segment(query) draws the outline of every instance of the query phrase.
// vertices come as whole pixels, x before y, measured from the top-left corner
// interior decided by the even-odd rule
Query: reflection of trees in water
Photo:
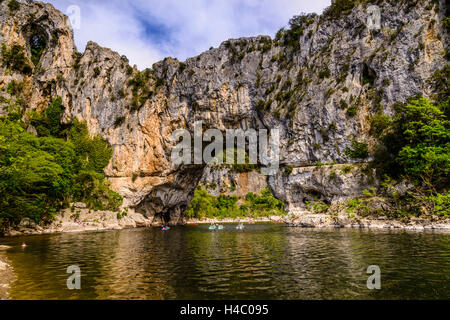
[[[168,284],[172,276],[171,272],[176,272],[178,259],[183,259],[183,242],[176,239],[183,235],[179,233],[171,234],[171,241],[167,241],[165,232],[143,230],[126,230],[114,232],[93,232],[70,234],[66,234],[26,238],[28,246],[25,253],[18,251],[13,254],[19,280],[11,294],[12,298],[34,299],[38,298],[49,299],[88,299],[105,298],[166,299],[175,297],[175,289]],[[82,290],[69,291],[66,287],[66,280],[70,275],[65,273],[69,265],[80,265],[82,276]]]
[[[125,297],[132,299],[172,299],[176,298],[176,288],[171,285],[172,280],[175,274],[179,272],[180,262],[184,260],[185,251],[184,248],[183,233],[174,231],[168,232],[163,232],[158,229],[150,231],[142,229],[138,231],[134,230],[119,233],[118,245],[116,247],[116,255],[111,261],[110,266],[105,265],[110,269],[103,271],[108,275],[105,280],[101,288],[105,292],[99,292],[99,296],[103,296],[117,299]]]
[[[352,230],[321,230],[299,229],[290,229],[288,234],[290,254],[287,256],[292,259],[291,263],[295,271],[287,274],[286,277],[295,277],[291,281],[295,282],[299,289],[295,296],[304,299],[336,299],[355,298],[359,295],[361,291],[366,289],[366,282],[367,278],[364,273],[367,267],[362,260],[357,249],[359,245],[359,241]],[[285,282],[289,283],[289,279]]]
[[[356,298],[362,294],[367,294],[365,270],[370,264],[365,263],[360,249],[365,250],[364,246],[360,247],[359,231],[347,230],[317,230],[290,228],[287,236],[290,244],[287,259],[293,268],[292,272],[284,274],[284,284],[295,283],[299,290],[293,296],[304,299],[335,299]]]
[[[96,297],[92,289],[95,279],[90,276],[93,270],[97,270],[107,260],[108,252],[113,250],[111,232],[108,237],[106,233],[66,233],[66,234],[42,236],[35,236],[18,239],[11,254],[17,279],[11,292],[11,299],[91,299]],[[71,264],[80,266],[82,274],[82,290],[67,291],[66,281],[69,276],[66,271]],[[19,249],[22,241],[28,244],[25,250]],[[109,241],[107,246],[96,246],[95,243],[105,243]]]
[[[390,298],[401,298],[405,296],[412,297],[417,299],[426,298],[448,298],[448,292],[450,292],[450,234],[439,232],[403,231],[385,231],[382,236],[374,232],[370,232],[370,237],[364,238],[364,246],[369,248],[366,253],[366,257],[377,262],[381,269],[382,277],[382,289],[384,293],[389,292]]]
[[[92,299],[96,298],[173,299],[196,299],[245,298],[260,299],[357,298],[447,298],[450,285],[450,233],[362,230],[315,230],[291,228],[271,224],[249,226],[242,232],[227,226],[228,230],[213,232],[207,230],[207,226],[176,228],[164,233],[158,229],[125,230],[114,232],[95,232],[6,239],[1,243],[14,248],[5,252],[15,271],[17,279],[10,291],[12,299]],[[374,264],[380,266],[382,274],[382,291],[369,291],[366,287],[367,267]],[[68,265],[80,265],[82,274],[82,291],[69,291],[66,287]],[[24,241],[29,245],[24,251],[19,247]]]
[[[359,299],[380,298],[389,299],[411,297],[430,296],[431,292],[441,286],[437,291],[444,292],[441,284],[435,283],[435,288],[426,287],[430,284],[430,268],[436,268],[436,280],[441,279],[446,281],[448,287],[450,273],[449,262],[449,234],[441,234],[431,235],[421,232],[366,230],[325,230],[291,229],[288,235],[290,252],[286,262],[294,268],[294,272],[284,274],[285,283],[294,282],[299,286],[298,294],[290,294],[290,298],[333,299]],[[381,269],[382,291],[372,291],[367,289],[366,282],[369,276],[366,272],[369,265],[378,265]],[[280,289],[281,292],[289,292],[289,285],[285,285],[287,291]],[[294,275],[298,275],[294,279],[290,279]],[[423,283],[420,283],[422,277]]]

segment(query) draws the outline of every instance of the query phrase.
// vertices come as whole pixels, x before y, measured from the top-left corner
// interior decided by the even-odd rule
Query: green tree
[[[422,184],[435,191],[448,186],[450,173],[450,122],[444,112],[448,107],[449,101],[436,105],[422,96],[404,103],[399,103],[395,105],[396,114],[381,135],[384,148],[378,152],[377,163],[383,170],[394,176],[402,175],[409,178],[418,184]]]
[[[106,142],[98,136],[90,138],[88,129],[85,123],[75,120],[69,132],[69,136],[75,147],[75,149],[80,161],[80,168],[93,171],[99,173],[103,173],[103,169],[107,166],[112,155],[112,150],[108,143]]]
[[[25,74],[32,74],[32,69],[28,62],[25,54],[25,50],[22,46],[18,45],[13,45],[11,49],[8,49],[5,44],[2,44],[2,59],[4,64],[7,67]]]
[[[104,169],[108,164],[112,154],[112,150],[108,143],[98,136],[90,137],[86,124],[78,121],[68,125],[61,124],[60,121],[64,110],[60,98],[53,100],[45,111],[32,113],[30,122],[36,129],[39,136],[35,136],[24,129],[28,126],[19,119],[0,117],[0,230],[7,225],[16,224],[24,218],[29,218],[37,222],[50,221],[61,208],[67,207],[70,202],[77,201],[85,202],[89,208],[97,210],[117,210],[121,205],[123,200],[120,195],[110,190],[110,184],[105,178]]]
[[[0,216],[3,222],[17,223],[26,216],[38,222],[43,219],[51,219],[52,216],[61,206],[65,191],[63,174],[64,170],[57,162],[54,156],[48,152],[39,149],[39,139],[24,131],[18,123],[3,121],[0,125],[0,202],[1,209]]]
[[[205,219],[205,218],[217,216],[218,212],[217,208],[215,206],[215,198],[212,196],[205,190],[197,188],[194,193],[194,197],[185,213],[187,218],[192,218]]]
[[[63,115],[64,111],[64,107],[62,105],[62,99],[58,97],[51,102],[47,109],[42,112],[36,112],[32,113],[30,121],[37,131],[39,136],[43,136],[64,137],[68,126],[61,123],[61,119]]]

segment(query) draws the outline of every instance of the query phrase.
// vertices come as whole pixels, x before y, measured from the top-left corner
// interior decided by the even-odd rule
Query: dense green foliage
[[[373,118],[372,123],[371,133],[382,142],[376,154],[374,164],[379,174],[384,175],[385,181],[382,186],[394,205],[396,209],[394,214],[398,217],[429,213],[434,215],[446,217],[450,217],[450,193],[448,189],[450,182],[450,124],[448,113],[450,99],[444,102],[434,103],[423,97],[411,98],[407,103],[397,103],[394,107],[396,113],[393,118],[380,113]],[[393,186],[395,181],[406,180],[415,186],[400,196]]]
[[[425,99],[423,99],[411,101],[407,106],[400,107],[396,117],[393,122],[394,128],[398,129],[403,134],[397,135],[397,139],[404,139],[404,144],[399,152],[396,160],[400,165],[404,173],[416,180],[424,183],[429,186],[443,187],[448,186],[450,174],[450,122],[443,112],[443,105],[437,106]]]
[[[246,216],[258,216],[281,215],[285,214],[284,207],[285,209],[285,204],[281,201],[275,198],[268,187],[261,191],[261,196],[257,195],[253,193],[247,193],[244,204],[241,205],[240,209],[244,214]]]
[[[30,121],[36,130],[39,136],[51,136],[55,137],[62,138],[67,135],[68,126],[61,124],[60,120],[62,115],[64,111],[61,98],[57,98],[52,101],[46,110],[42,112],[32,112]]]
[[[25,124],[20,121],[4,118],[0,118],[0,230],[7,225],[16,224],[24,218],[29,218],[37,222],[50,221],[58,210],[68,206],[70,202],[79,201],[87,203],[90,208],[97,210],[105,209],[115,210],[122,204],[122,198],[117,194],[111,191],[102,170],[107,166],[112,155],[112,151],[108,144],[98,136],[90,138],[86,124],[76,121],[70,125],[61,125],[59,121],[62,115],[61,99],[55,99],[44,112],[33,114],[31,121],[36,127],[38,137],[24,130]]]
[[[194,197],[189,207],[186,212],[186,217],[191,218],[203,219],[210,218],[215,218],[262,217],[273,215],[284,215],[284,203],[276,199],[268,188],[262,191],[261,196],[251,193],[247,194],[246,198],[240,206],[238,206],[239,197],[222,195],[216,197],[211,195],[205,190],[198,188],[195,192]]]
[[[8,49],[5,44],[2,44],[2,50],[1,48],[2,57],[2,61],[5,66],[14,70],[21,72],[25,74],[31,74],[32,70],[31,66],[28,64],[28,60],[25,55],[25,50],[22,46],[18,45],[13,45],[11,49]]]
[[[379,115],[376,122],[372,122],[373,132],[377,133],[384,147],[377,152],[377,165],[384,172],[394,177],[405,176],[417,184],[422,184],[434,189],[441,189],[449,185],[450,163],[450,122],[444,112],[448,107],[449,101],[437,105],[425,98],[421,97],[405,103],[399,103],[395,105],[396,114],[391,121]]]
[[[358,159],[363,160],[369,157],[368,147],[367,143],[366,143],[355,141],[352,142],[352,147],[350,148],[346,148],[345,153],[347,156],[353,159]]]

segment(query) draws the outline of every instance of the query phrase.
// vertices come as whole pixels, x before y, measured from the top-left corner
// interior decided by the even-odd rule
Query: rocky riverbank
[[[10,287],[10,285],[14,278],[14,274],[13,271],[6,258],[3,254],[3,250],[4,251],[10,248],[9,247],[0,245],[0,300],[4,300],[7,299],[8,295],[8,291]]]
[[[442,219],[414,218],[416,217],[408,218],[403,220],[391,219],[387,217],[361,217],[342,212],[336,215],[324,214],[316,214],[309,212],[305,212],[292,215],[283,222],[292,227],[315,228],[359,228],[382,229],[398,229],[421,230],[446,230],[450,231],[450,219]]]
[[[211,219],[188,219],[183,223],[187,225],[242,223],[246,224],[253,223],[283,223],[290,227],[311,228],[350,228],[373,229],[392,229],[423,230],[448,230],[450,233],[450,219],[441,219],[411,218],[402,220],[392,219],[385,217],[361,217],[342,213],[335,215],[329,214],[313,213],[309,211],[293,213],[288,216],[275,216],[255,218],[233,218]],[[156,222],[146,218],[142,215],[137,213],[132,213],[119,219],[117,213],[100,211],[90,212],[85,209],[76,214],[68,210],[61,213],[52,224],[45,226],[38,225],[28,220],[24,220],[19,226],[6,232],[4,236],[8,237],[15,236],[82,232],[91,231],[118,230],[135,228],[156,227],[162,226],[160,221]],[[0,267],[5,265],[5,261]]]
[[[25,219],[16,227],[6,231],[4,236],[13,236],[32,235],[89,231],[112,230],[117,230],[133,228],[148,227],[156,225],[160,225],[160,222],[148,219],[141,214],[133,212],[124,212],[120,213],[108,211],[93,211],[88,209],[82,204],[76,204],[73,209],[62,210],[52,223],[48,225],[39,225],[28,219]]]
[[[272,217],[252,219],[250,218],[243,218],[207,219],[203,220],[193,219],[186,220],[187,225],[207,224],[240,223],[248,224],[249,223],[283,223],[290,227],[311,228],[350,228],[373,229],[394,229],[421,230],[448,230],[450,233],[450,219],[434,220],[416,218],[412,218],[408,220],[401,221],[387,218],[388,217],[370,218],[354,217],[350,218],[344,215],[335,216],[327,214],[317,214],[306,212],[301,214],[291,215],[288,217]]]

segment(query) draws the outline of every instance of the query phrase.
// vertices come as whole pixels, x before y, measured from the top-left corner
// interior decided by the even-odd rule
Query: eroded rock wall
[[[277,176],[268,178],[268,183],[276,195],[285,201],[290,209],[301,208],[304,200],[312,194],[331,203],[356,194],[375,182],[352,175],[340,176],[332,182],[326,177],[333,168],[313,168],[317,162],[345,164],[359,162],[348,157],[344,151],[355,141],[367,141],[370,152],[374,143],[369,133],[369,117],[380,110],[390,113],[392,104],[417,94],[431,94],[427,79],[446,64],[443,52],[449,40],[442,23],[445,2],[421,1],[411,7],[404,1],[385,1],[381,3],[382,27],[380,31],[370,31],[366,25],[366,5],[359,5],[351,13],[336,20],[320,16],[310,16],[305,20],[303,33],[292,44],[262,36],[226,41],[220,46],[182,62],[172,58],[156,63],[151,70],[138,71],[136,67],[130,67],[127,58],[90,41],[82,54],[77,53],[68,19],[51,5],[39,2],[21,3],[19,9],[12,13],[6,1],[0,2],[0,43],[10,47],[16,43],[24,47],[32,72],[28,74],[0,65],[0,87],[4,88],[13,80],[24,83],[22,94],[28,110],[45,108],[53,97],[61,96],[66,109],[63,122],[76,118],[86,122],[91,133],[99,134],[113,146],[113,157],[106,171],[113,189],[125,197],[124,206],[133,208],[150,216],[158,215],[166,220],[180,221],[204,170],[204,165],[174,166],[170,157],[174,143],[170,135],[181,127],[192,131],[194,121],[203,121],[205,129],[281,129],[281,168]],[[47,46],[36,67],[31,61],[30,39],[37,34],[45,35]],[[17,99],[3,89],[0,110],[5,115],[7,104]],[[284,166],[295,167],[288,175]],[[357,112],[349,114],[350,107]]]

